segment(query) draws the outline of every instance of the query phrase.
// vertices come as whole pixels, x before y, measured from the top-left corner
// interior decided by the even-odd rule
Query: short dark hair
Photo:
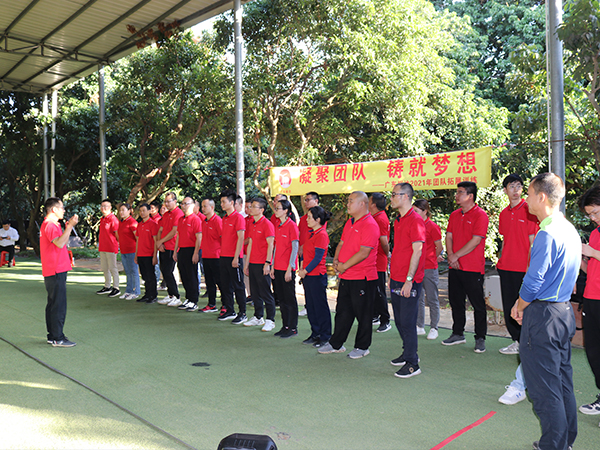
[[[150,205],[146,202],[142,203],[138,205],[138,210],[142,207],[146,207],[149,211],[150,209]]]
[[[412,201],[412,200],[414,196],[414,189],[410,183],[405,182],[395,185],[399,186],[402,191],[403,192],[407,194],[409,200]]]
[[[231,189],[227,189],[222,192],[221,191],[220,198],[227,198],[229,201],[234,202],[236,201],[237,194],[232,190]]]
[[[251,200],[251,203],[257,202],[263,210],[264,211],[265,211],[268,205],[268,204],[265,198],[261,197],[256,197]]]
[[[155,200],[150,203],[150,206],[153,206],[156,207],[159,211],[161,207],[162,206],[160,202],[157,200]],[[150,209],[149,207],[148,209]]]
[[[235,203],[240,204],[238,205],[242,205],[244,204],[244,200],[241,196],[236,194],[235,201]]]
[[[320,201],[320,198],[318,193],[313,191],[311,191],[307,193],[306,192],[305,197],[310,196],[314,199],[318,201]]]
[[[11,223],[11,221],[7,219],[5,219],[2,221],[2,225],[10,225]]]
[[[112,203],[110,199],[106,198],[102,200],[101,203],[101,204],[107,202],[110,204],[111,204],[111,208],[112,207]]]
[[[508,185],[514,182],[519,182],[523,187],[524,183],[520,175],[516,174],[510,174],[504,178],[503,183],[502,183],[504,188],[507,188]]]
[[[60,198],[56,197],[50,197],[46,200],[45,204],[45,208],[46,214],[49,214],[52,209],[53,208],[60,204],[62,201]]]
[[[418,199],[414,201],[413,206],[414,206],[426,212],[427,217],[429,218],[431,217],[431,213],[429,203],[426,199]]]
[[[120,208],[122,206],[126,207],[127,210],[131,210],[132,208],[132,206],[128,203],[121,203],[119,207]]]
[[[386,201],[385,197],[382,193],[378,192],[375,192],[370,195],[372,202],[377,208],[380,211],[384,210],[386,206]]]
[[[473,196],[473,201],[476,201],[477,193],[477,184],[471,181],[463,181],[457,184],[457,188],[461,187],[464,188],[467,193],[468,194],[472,194]]]
[[[331,213],[327,211],[323,208],[322,207],[317,205],[317,206],[312,207],[307,211],[311,213],[311,215],[316,222],[318,218],[319,220],[319,224],[324,225],[331,217]]]
[[[170,196],[173,200],[177,202],[178,200],[176,192],[170,191],[165,194],[165,199]]]
[[[596,186],[587,190],[582,196],[580,200],[580,206],[582,210],[586,206],[600,206],[600,186]]]
[[[561,202],[565,195],[565,186],[563,181],[560,177],[553,173],[548,172],[546,173],[538,174],[530,181],[530,187],[534,189],[536,193],[545,193],[551,206],[557,206]]]

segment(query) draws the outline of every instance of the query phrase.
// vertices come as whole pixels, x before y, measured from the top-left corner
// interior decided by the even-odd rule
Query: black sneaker
[[[246,298],[246,304],[252,304],[253,302],[252,298],[249,296],[247,297]]]
[[[328,340],[324,341],[318,340],[311,345],[315,348],[320,348],[328,344],[329,342]]]
[[[112,289],[109,287],[102,287],[100,290],[96,291],[96,294],[101,295],[108,294],[112,292]]]
[[[466,340],[464,335],[450,334],[452,335],[448,338],[442,341],[442,345],[450,346],[453,345],[462,344],[466,343]]]
[[[235,318],[236,318],[236,314],[233,312],[228,312],[226,311],[219,315],[218,320],[222,321],[231,320]]]
[[[484,353],[486,350],[485,343],[485,339],[481,338],[477,338],[479,339],[476,339],[476,343],[474,348],[474,352],[477,353]]]
[[[240,313],[233,319],[232,324],[236,325],[241,324],[248,321],[248,319],[245,313]]]
[[[298,334],[297,329],[291,329],[287,328],[280,336],[280,338],[289,338]]]
[[[600,394],[598,394],[597,399],[597,400],[589,404],[583,405],[579,407],[579,411],[584,414],[589,415],[596,415],[600,414]]]
[[[404,356],[399,356],[399,357],[392,360],[390,362],[392,365],[400,367],[405,365],[406,363],[406,362],[403,357]]]
[[[404,378],[408,378],[417,375],[421,373],[421,371],[418,365],[413,365],[409,363],[405,363],[401,369],[395,373],[396,378],[397,377]]]
[[[302,341],[302,343],[308,345],[312,345],[320,341],[316,338],[312,336],[310,336],[310,337]]]
[[[70,341],[65,337],[64,339],[60,340],[54,340],[51,345],[54,347],[62,347],[66,348],[73,347],[77,344],[75,343]]]
[[[382,324],[378,327],[376,331],[379,333],[381,333],[389,331],[391,328],[391,326],[389,322],[385,324]]]
[[[286,330],[285,327],[282,327],[278,332],[274,333],[274,336],[278,337],[282,335],[285,331]]]
[[[135,301],[138,302],[146,302],[149,298],[145,296],[139,298]]]
[[[150,300],[150,298],[146,299],[145,303],[150,304],[155,303],[159,300],[156,297],[155,298],[151,298]]]
[[[115,298],[113,297],[117,297],[121,295],[121,291],[117,288],[112,288],[109,294],[108,293],[108,297]]]

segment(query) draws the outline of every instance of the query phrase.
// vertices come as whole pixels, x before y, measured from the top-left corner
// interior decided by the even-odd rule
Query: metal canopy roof
[[[233,0],[2,0],[0,6],[0,90],[42,93],[75,81],[97,70],[100,64],[108,64],[137,50],[136,44],[140,39],[129,32],[127,26],[132,25],[139,31],[156,30],[159,22],[170,23],[177,20],[183,28],[188,28],[233,8]]]

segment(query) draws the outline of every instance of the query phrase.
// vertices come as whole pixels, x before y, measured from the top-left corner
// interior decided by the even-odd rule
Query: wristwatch
[[[413,281],[413,277],[411,276],[407,276],[406,279],[406,281],[411,282]]]

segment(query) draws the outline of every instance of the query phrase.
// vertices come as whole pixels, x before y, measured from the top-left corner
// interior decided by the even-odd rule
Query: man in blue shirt
[[[533,178],[529,186],[527,201],[530,212],[540,220],[540,229],[533,242],[529,267],[523,280],[519,298],[513,307],[511,315],[522,326],[520,352],[523,371],[529,394],[541,423],[542,433],[541,440],[534,443],[534,449],[549,450],[570,450],[577,435],[577,409],[573,388],[571,357],[571,340],[575,332],[575,317],[569,301],[577,278],[581,261],[581,241],[575,228],[567,221],[559,210],[560,203],[565,194],[564,182],[553,173],[543,173]]]

